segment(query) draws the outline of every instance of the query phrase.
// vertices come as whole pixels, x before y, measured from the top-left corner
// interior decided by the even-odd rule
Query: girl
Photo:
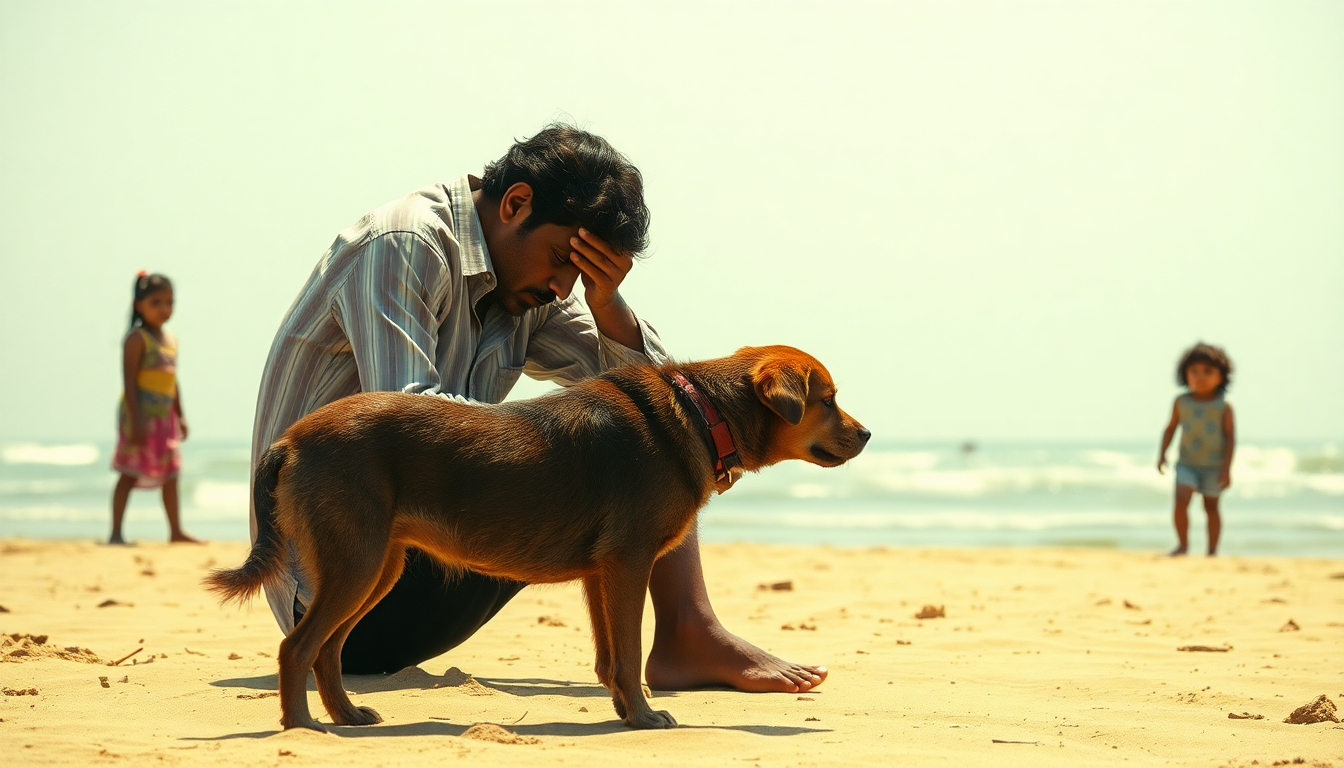
[[[133,487],[147,488],[162,487],[162,497],[169,524],[171,542],[198,542],[183,531],[180,524],[177,480],[181,464],[178,442],[186,438],[187,432],[175,371],[176,339],[162,328],[173,312],[173,290],[171,282],[165,276],[141,271],[135,280],[130,328],[124,340],[123,355],[124,392],[119,409],[119,438],[111,467],[120,473],[112,498],[112,529],[109,544],[124,544],[122,525],[129,494]]]
[[[1171,556],[1186,555],[1188,548],[1188,505],[1194,493],[1201,493],[1208,520],[1208,556],[1216,555],[1221,529],[1219,499],[1221,492],[1231,485],[1230,471],[1235,445],[1235,431],[1232,407],[1223,398],[1229,383],[1233,364],[1221,348],[1200,342],[1185,353],[1178,364],[1177,381],[1189,390],[1175,400],[1170,421],[1164,433],[1157,468],[1160,473],[1165,471],[1167,450],[1179,424],[1182,434],[1176,476],[1174,520],[1179,544]]]

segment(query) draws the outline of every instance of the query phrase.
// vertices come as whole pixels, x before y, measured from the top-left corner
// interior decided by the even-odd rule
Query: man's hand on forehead
[[[615,249],[598,236],[584,228],[580,228],[579,236],[571,238],[571,260],[580,270],[585,292],[585,301],[591,310],[599,310],[618,299],[618,288],[633,266],[634,260],[631,254]]]

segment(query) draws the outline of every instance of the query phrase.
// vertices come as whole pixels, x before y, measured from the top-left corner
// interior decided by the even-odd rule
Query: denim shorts
[[[1223,487],[1219,479],[1220,467],[1198,467],[1178,462],[1176,466],[1176,484],[1190,487],[1205,497],[1217,497],[1221,494]]]

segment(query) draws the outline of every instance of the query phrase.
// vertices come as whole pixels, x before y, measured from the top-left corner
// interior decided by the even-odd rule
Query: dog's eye
[[[833,397],[829,397],[822,400],[822,404],[829,408],[835,408],[835,402]]]

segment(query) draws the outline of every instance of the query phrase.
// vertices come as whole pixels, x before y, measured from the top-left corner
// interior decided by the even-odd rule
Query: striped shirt
[[[319,262],[281,324],[264,368],[257,405],[252,444],[253,470],[266,449],[294,422],[324,405],[351,394],[369,391],[403,391],[488,403],[501,402],[522,374],[567,386],[619,365],[670,361],[653,327],[639,320],[644,349],[636,352],[602,335],[575,294],[513,317],[492,303],[483,317],[477,317],[476,303],[495,287],[496,280],[473,200],[470,176],[449,184],[431,186],[374,210],[340,234]],[[281,585],[267,588],[268,601],[284,633],[292,631],[295,594],[309,597],[293,557]],[[256,537],[255,517],[250,515],[252,540]]]

